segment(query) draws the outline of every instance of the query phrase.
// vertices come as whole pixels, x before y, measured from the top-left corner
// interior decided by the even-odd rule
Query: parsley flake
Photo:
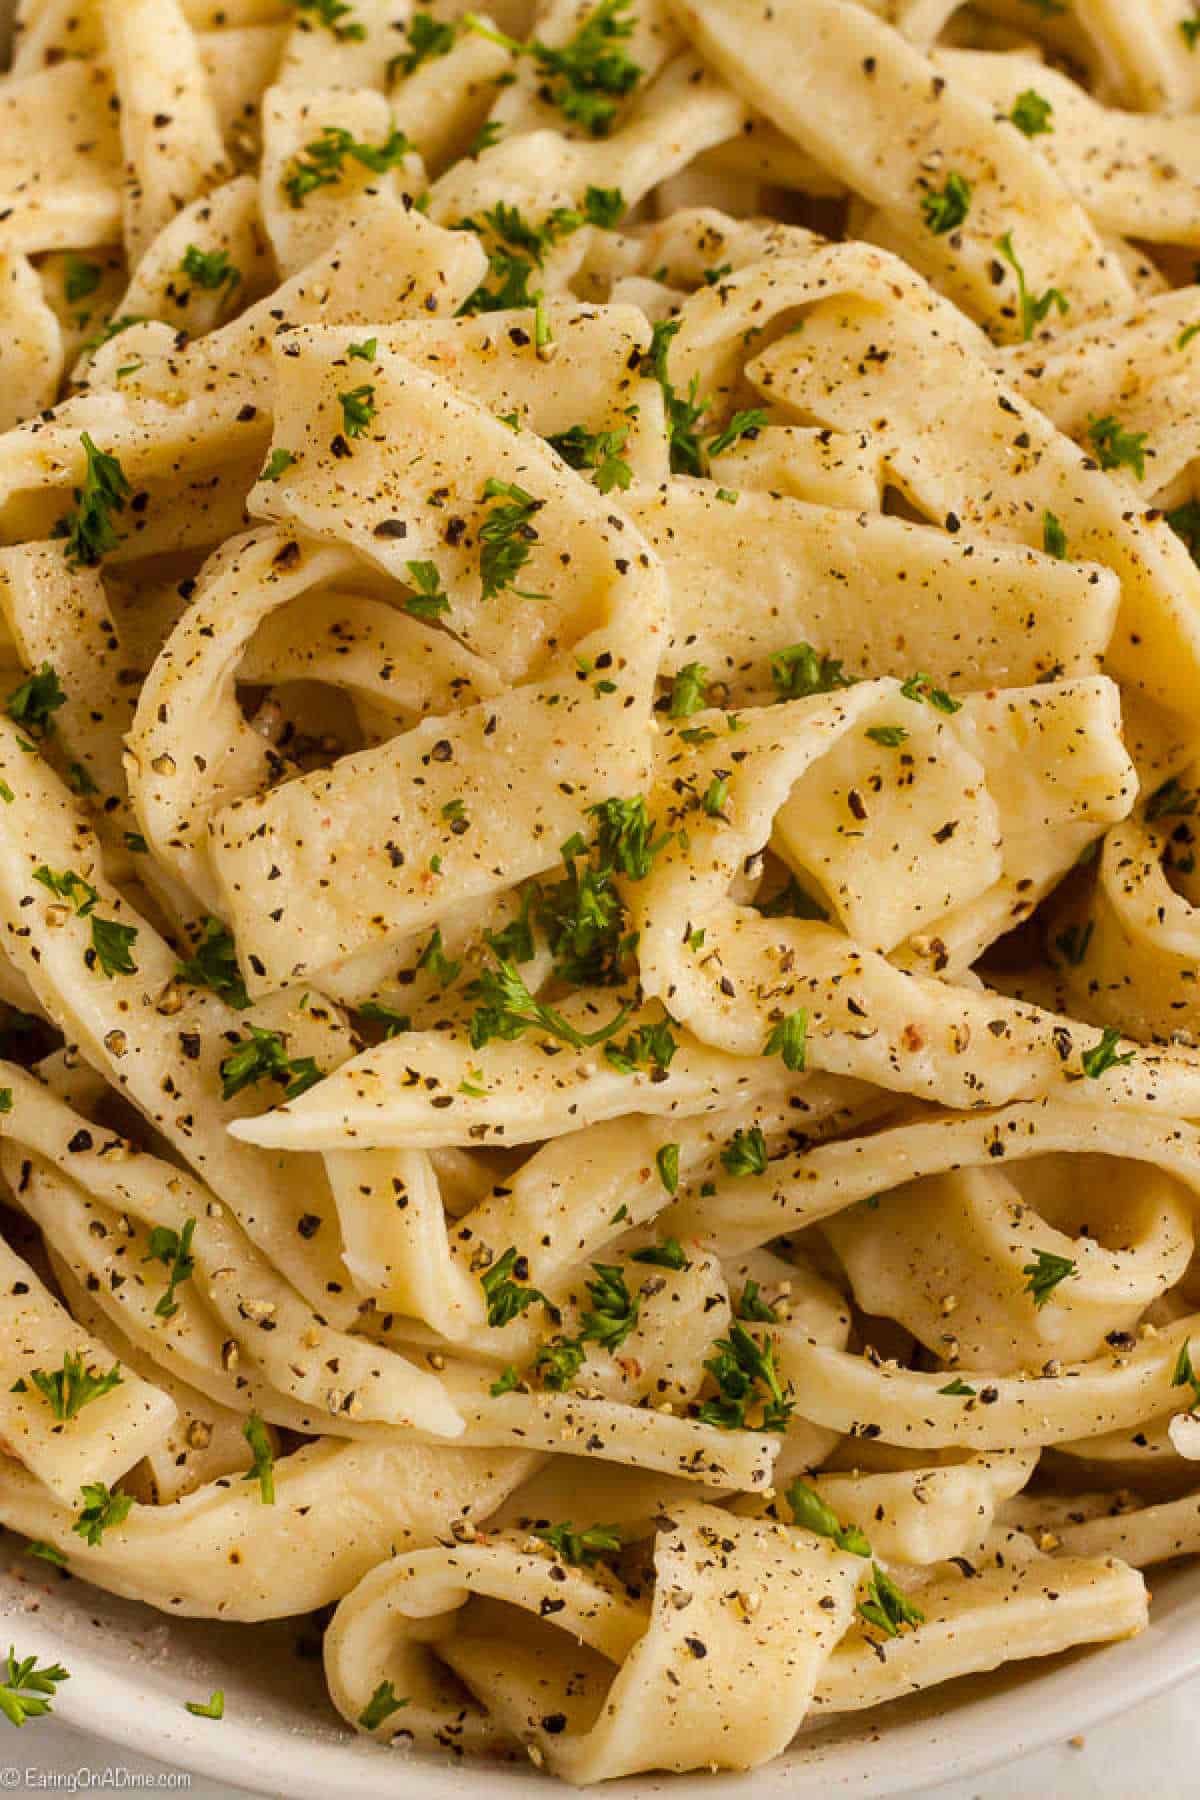
[[[53,713],[66,703],[67,698],[54,667],[46,660],[40,668],[9,694],[5,702],[5,708],[10,718],[32,730],[47,733],[54,729]]]
[[[175,1297],[178,1286],[192,1277],[196,1265],[190,1251],[197,1220],[193,1217],[186,1220],[181,1233],[169,1227],[154,1226],[149,1234],[148,1251],[142,1262],[156,1260],[168,1269],[167,1287],[154,1307],[155,1316],[165,1319],[173,1317],[178,1311],[178,1303]]]
[[[396,1711],[411,1703],[407,1697],[397,1697],[391,1680],[384,1680],[375,1689],[370,1699],[358,1717],[359,1726],[368,1731],[374,1731]]]
[[[1105,1027],[1098,1043],[1080,1056],[1084,1075],[1091,1079],[1098,1079],[1111,1068],[1131,1063],[1135,1056],[1135,1051],[1117,1055],[1116,1047],[1120,1041],[1121,1035],[1115,1028]]]
[[[1036,327],[1044,322],[1053,307],[1064,317],[1069,310],[1069,302],[1057,287],[1048,288],[1040,295],[1031,294],[1027,286],[1023,265],[1017,257],[1010,232],[1006,232],[997,242],[997,248],[1013,270],[1017,280],[1019,313],[1023,340],[1031,340]]]
[[[118,1527],[125,1521],[134,1503],[133,1496],[111,1490],[105,1483],[84,1483],[80,1492],[85,1504],[72,1528],[84,1538],[89,1547],[99,1547],[105,1530]]]
[[[833,1511],[814,1489],[797,1478],[787,1489],[785,1495],[795,1525],[831,1539],[839,1550],[864,1558],[872,1556],[871,1547],[866,1536],[857,1525],[843,1526]]]
[[[486,1303],[488,1326],[493,1329],[504,1328],[534,1303],[540,1303],[552,1317],[557,1317],[557,1311],[541,1291],[525,1283],[528,1267],[527,1259],[516,1250],[515,1245],[510,1247],[482,1273],[480,1279]]]
[[[252,1411],[243,1427],[243,1435],[252,1453],[252,1467],[241,1477],[245,1481],[259,1481],[261,1502],[274,1505],[276,1498],[274,1475],[274,1455],[263,1419],[257,1411]]]
[[[857,1609],[859,1615],[889,1638],[898,1637],[904,1624],[915,1626],[924,1623],[925,1614],[911,1602],[878,1564],[873,1563],[871,1580],[868,1589],[869,1599],[859,1602]]]
[[[1054,110],[1052,104],[1033,89],[1026,89],[1019,94],[1008,116],[1011,122],[1025,135],[1030,138],[1053,131],[1054,127],[1050,122]]]
[[[178,269],[206,291],[218,291],[224,287],[229,295],[240,284],[242,277],[240,271],[231,264],[228,251],[221,249],[205,252],[193,244],[188,244]]]
[[[224,1691],[218,1689],[211,1693],[208,1702],[185,1701],[185,1708],[191,1715],[219,1721],[224,1718]]]
[[[66,1352],[61,1368],[49,1373],[35,1367],[30,1373],[30,1379],[49,1405],[56,1420],[65,1421],[72,1419],[88,1404],[122,1384],[119,1362],[101,1375],[93,1366],[85,1369],[81,1353]]]
[[[765,1042],[762,1054],[767,1056],[777,1054],[781,1056],[786,1068],[793,1072],[802,1072],[806,1066],[806,1050],[808,1017],[806,1008],[800,1008],[774,1025]]]
[[[77,510],[58,522],[53,535],[66,538],[66,558],[69,566],[97,567],[119,541],[112,515],[122,513],[132,490],[117,458],[99,450],[87,432],[79,438],[87,460],[82,486],[72,489]]]
[[[44,1716],[52,1712],[52,1698],[58,1685],[70,1678],[67,1670],[58,1663],[39,1668],[36,1656],[27,1657],[18,1662],[14,1648],[10,1648],[6,1664],[0,1667],[0,1710],[13,1726],[22,1727],[28,1719]]]
[[[1077,1264],[1073,1259],[1039,1249],[1034,1252],[1036,1261],[1022,1266],[1021,1272],[1029,1277],[1023,1291],[1031,1295],[1038,1311],[1046,1304],[1059,1284],[1077,1272]]]
[[[1146,432],[1131,433],[1124,430],[1114,415],[1099,417],[1089,414],[1087,436],[1101,468],[1106,471],[1127,466],[1139,481],[1144,479]]]
[[[290,1059],[286,1053],[283,1037],[277,1032],[249,1025],[249,1037],[241,1040],[219,1064],[223,1082],[222,1097],[227,1101],[247,1087],[269,1078],[283,1085],[285,1101],[295,1100],[325,1076],[312,1057]]]
[[[765,1137],[760,1127],[754,1126],[747,1130],[737,1129],[732,1138],[722,1150],[720,1159],[727,1172],[734,1176],[760,1175],[766,1172],[768,1164],[767,1147]]]
[[[771,674],[778,698],[785,700],[802,698],[846,688],[854,685],[854,678],[844,675],[842,661],[819,654],[808,642],[801,642],[773,654],[770,659]]]
[[[204,918],[201,939],[195,944],[192,956],[176,964],[176,978],[193,987],[211,989],[236,1010],[245,1010],[251,1003],[238,965],[234,939],[222,921],[210,915]]]
[[[959,171],[950,171],[942,189],[925,193],[921,199],[920,206],[925,225],[935,235],[944,235],[960,227],[969,213],[971,198],[971,186]]]
[[[350,158],[374,173],[382,173],[398,165],[411,147],[404,133],[394,128],[381,146],[375,146],[356,140],[350,130],[335,126],[323,126],[317,138],[309,142],[292,160],[282,180],[283,189],[293,208],[301,208],[308,194],[324,186],[335,185],[342,180],[346,159]]]

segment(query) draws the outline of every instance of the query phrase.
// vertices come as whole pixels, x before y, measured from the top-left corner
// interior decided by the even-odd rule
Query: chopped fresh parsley
[[[1065,531],[1060,521],[1054,513],[1047,509],[1043,515],[1043,548],[1045,553],[1059,560],[1066,560],[1068,556],[1068,545]]]
[[[132,490],[117,458],[99,450],[87,432],[79,438],[87,460],[82,486],[72,490],[77,509],[56,524],[54,535],[66,538],[66,560],[70,566],[98,567],[105,555],[115,548],[119,540],[113,522],[113,515],[121,513]]]
[[[966,1383],[959,1377],[955,1377],[951,1382],[937,1390],[939,1395],[954,1397],[975,1397],[977,1390]]]
[[[604,1051],[606,1060],[621,1074],[634,1074],[639,1068],[646,1067],[654,1071],[656,1076],[665,1073],[678,1049],[678,1044],[666,1021],[639,1026],[621,1045],[606,1043]]]
[[[1166,522],[1173,532],[1182,540],[1194,562],[1200,563],[1200,505],[1195,501],[1188,501],[1164,514]]]
[[[683,666],[673,678],[668,711],[671,718],[687,717],[703,709],[707,702],[708,669],[693,661]]]
[[[45,887],[58,898],[70,904],[77,916],[85,916],[91,913],[100,900],[98,891],[73,870],[55,871],[42,864],[34,871],[33,879]]]
[[[13,1726],[21,1727],[28,1719],[47,1715],[52,1712],[52,1698],[58,1685],[70,1678],[67,1670],[58,1663],[39,1668],[36,1656],[30,1656],[18,1662],[14,1648],[10,1648],[6,1664],[0,1667],[0,1710]]]
[[[443,990],[457,979],[462,967],[461,961],[447,957],[444,953],[440,927],[436,927],[429,942],[420,954],[416,965],[417,969],[428,969],[433,978]]]
[[[282,1036],[276,1032],[249,1025],[249,1037],[241,1040],[220,1063],[223,1084],[222,1097],[227,1101],[246,1088],[269,1078],[284,1086],[284,1101],[295,1100],[325,1076],[312,1057],[289,1059]]]
[[[927,192],[922,196],[920,204],[922,216],[927,227],[934,235],[944,235],[960,227],[969,213],[971,198],[971,186],[959,171],[949,171],[942,190]]]
[[[705,453],[696,429],[707,411],[709,402],[698,400],[698,376],[692,376],[686,399],[679,395],[668,374],[668,359],[671,342],[682,326],[679,319],[658,321],[653,327],[650,346],[641,358],[640,368],[643,375],[656,381],[662,391],[666,413],[671,471],[678,474],[703,475],[706,471]]]
[[[46,660],[40,668],[9,694],[5,702],[5,708],[10,718],[29,729],[48,733],[54,729],[53,713],[66,703],[67,698],[54,667]]]
[[[93,914],[91,918],[92,953],[103,974],[110,979],[119,974],[130,974],[138,972],[130,950],[138,935],[137,929]]]
[[[564,432],[553,435],[546,441],[573,469],[594,471],[594,484],[601,493],[609,493],[613,488],[628,489],[632,481],[632,469],[622,456],[628,437],[628,427],[620,427],[610,431],[591,433],[581,425],[574,425]]]
[[[195,1263],[191,1253],[192,1240],[196,1224],[196,1218],[188,1218],[179,1234],[170,1227],[154,1226],[149,1235],[148,1252],[143,1261],[160,1261],[168,1270],[167,1287],[154,1307],[155,1316],[168,1320],[178,1312],[178,1303],[175,1297],[178,1286],[194,1275]]]
[[[932,676],[919,670],[904,681],[900,690],[903,697],[916,703],[927,703],[936,710],[951,715],[961,709],[962,703],[956,700],[945,690],[936,686]]]
[[[1105,1027],[1098,1043],[1080,1056],[1084,1075],[1091,1079],[1098,1079],[1111,1068],[1131,1063],[1136,1055],[1134,1051],[1118,1055],[1116,1048],[1122,1035],[1115,1028]]]
[[[224,1691],[218,1689],[211,1693],[208,1702],[185,1701],[185,1708],[191,1715],[218,1721],[224,1718]]]
[[[761,409],[749,409],[735,412],[726,427],[712,438],[707,447],[707,455],[712,458],[731,448],[744,437],[755,438],[769,423],[767,413]]]
[[[260,480],[273,482],[278,480],[285,471],[296,463],[297,457],[287,449],[277,448],[272,451],[267,463],[259,476]]]
[[[210,915],[204,918],[201,939],[194,947],[192,956],[179,962],[176,967],[176,978],[190,986],[214,990],[235,1010],[244,1010],[251,1004],[237,961],[234,939],[222,921]]]
[[[778,697],[784,700],[808,697],[850,687],[854,684],[854,678],[844,675],[842,661],[819,654],[808,642],[801,642],[773,654],[770,659],[771,675]]]
[[[678,1272],[683,1270],[689,1266],[689,1260],[679,1240],[673,1236],[669,1236],[660,1244],[649,1246],[632,1253],[631,1260],[638,1263],[667,1269]]]
[[[592,1263],[594,1278],[585,1283],[592,1307],[583,1314],[581,1336],[583,1341],[595,1341],[613,1353],[620,1346],[638,1323],[641,1296],[629,1292],[623,1270],[617,1265]]]
[[[867,728],[865,735],[871,740],[884,747],[894,748],[899,746],[907,740],[909,733],[904,727],[896,725],[876,726]]]
[[[394,128],[381,146],[374,146],[356,140],[350,130],[328,125],[321,128],[320,135],[305,146],[292,160],[281,184],[293,208],[300,208],[310,193],[324,186],[335,185],[342,179],[346,159],[350,158],[374,173],[382,173],[398,165],[411,147],[404,133]]]
[[[1112,470],[1123,466],[1128,467],[1139,481],[1145,476],[1145,444],[1148,433],[1143,432],[1131,433],[1124,430],[1115,416],[1110,414],[1100,417],[1089,414],[1087,432],[1088,441],[1095,453],[1101,469]]]
[[[762,1054],[768,1056],[776,1054],[781,1056],[786,1068],[793,1072],[802,1072],[806,1066],[806,1050],[808,1017],[806,1008],[800,1008],[774,1025],[765,1042]]]
[[[795,1524],[832,1540],[839,1550],[861,1557],[868,1557],[872,1554],[869,1540],[857,1525],[843,1526],[833,1511],[812,1487],[797,1478],[787,1489],[785,1496]]]
[[[653,822],[649,818],[644,797],[636,796],[631,799],[612,797],[588,807],[588,815],[596,820],[596,848],[601,860],[631,880],[639,881],[647,878],[657,856],[671,840],[670,832],[655,838]]]
[[[356,1722],[365,1730],[374,1731],[395,1712],[410,1703],[408,1697],[397,1697],[391,1680],[384,1680],[375,1689]]]
[[[594,1563],[602,1554],[619,1552],[623,1545],[620,1527],[616,1525],[596,1525],[577,1532],[569,1521],[562,1524],[534,1530],[531,1535],[550,1546],[566,1563],[578,1566],[586,1566]]]
[[[98,793],[99,789],[86,768],[80,762],[70,762],[67,772],[68,781],[72,791],[82,796],[90,796]]]
[[[356,1010],[360,1016],[384,1024],[384,1039],[388,1040],[412,1029],[411,1015],[401,1013],[379,1002],[366,1001],[357,1005]]]
[[[363,41],[366,37],[366,27],[353,19],[353,7],[348,0],[291,0],[297,11],[305,16],[298,21],[304,29],[324,28],[340,41]]]
[[[388,66],[388,80],[394,79],[397,71],[406,76],[412,74],[423,62],[446,55],[453,48],[457,31],[453,24],[437,21],[428,11],[415,11],[406,26],[409,50],[391,59]]]
[[[725,819],[724,809],[729,799],[728,778],[714,777],[702,797],[702,806],[706,816]]]
[[[509,503],[494,506],[479,529],[481,596],[484,601],[513,586],[516,577],[531,555],[530,546],[539,540],[531,520],[544,503],[516,484],[489,477],[484,486],[482,500],[497,499]],[[539,599],[545,597],[513,588],[521,598]]]
[[[1193,1397],[1190,1410],[1194,1411],[1200,1408],[1200,1376],[1197,1376],[1190,1354],[1190,1338],[1182,1344],[1177,1357],[1172,1376],[1172,1386],[1182,1386],[1187,1385],[1192,1388]]]
[[[1010,120],[1025,135],[1030,138],[1055,130],[1051,122],[1054,108],[1051,103],[1033,89],[1026,89],[1018,95],[1009,115]]]
[[[1074,922],[1055,937],[1054,946],[1071,966],[1079,967],[1085,960],[1094,929],[1094,921],[1090,919],[1082,926]]]
[[[669,1195],[677,1194],[679,1181],[680,1147],[679,1143],[666,1143],[658,1148],[655,1158],[656,1166],[662,1186]]]
[[[924,1622],[925,1614],[911,1602],[878,1564],[873,1563],[871,1580],[868,1587],[869,1599],[859,1602],[857,1609],[860,1616],[890,1638],[898,1637],[903,1625],[918,1625]]]
[[[779,1322],[775,1306],[761,1299],[760,1284],[752,1278],[747,1278],[734,1309],[736,1317],[745,1321],[773,1323]]]
[[[482,1273],[480,1278],[487,1309],[487,1323],[490,1328],[499,1329],[509,1324],[534,1303],[540,1303],[553,1317],[557,1317],[557,1311],[539,1290],[526,1284],[524,1279],[528,1272],[527,1259],[516,1250],[515,1245],[510,1247]]]
[[[356,438],[365,435],[374,419],[376,410],[374,398],[375,390],[373,384],[363,384],[356,388],[337,395],[342,411],[344,432],[347,437]]]
[[[1175,777],[1171,777],[1160,785],[1147,799],[1144,810],[1144,818],[1150,823],[1164,816],[1189,816],[1195,813],[1197,805],[1197,794],[1185,786]]]
[[[189,243],[179,267],[180,272],[185,274],[201,288],[208,291],[217,291],[225,287],[230,295],[242,280],[241,272],[231,264],[228,252],[222,249],[206,252]]]
[[[723,1429],[756,1429],[769,1432],[785,1431],[795,1404],[784,1391],[774,1360],[774,1343],[769,1337],[761,1344],[740,1322],[734,1321],[730,1327],[729,1338],[717,1340],[714,1356],[705,1361],[704,1367],[714,1377],[720,1396],[706,1401],[698,1408],[697,1417],[703,1422],[713,1424]],[[762,1401],[762,1416],[757,1427],[747,1426],[746,1408],[757,1400]]]
[[[56,1567],[63,1568],[68,1567],[68,1558],[53,1545],[43,1540],[30,1540],[25,1546],[27,1554],[36,1558],[47,1562]]]
[[[1044,322],[1052,308],[1056,308],[1060,316],[1065,316],[1069,309],[1069,302],[1057,287],[1048,288],[1039,297],[1028,290],[1023,266],[1015,253],[1011,232],[1006,232],[997,242],[997,248],[1013,270],[1017,280],[1019,313],[1023,340],[1031,340],[1036,327]]]
[[[631,35],[636,21],[626,16],[633,0],[602,0],[565,45],[553,47],[536,38],[526,45],[498,31],[472,13],[467,14],[463,24],[501,44],[515,55],[530,55],[542,80],[539,96],[557,107],[568,121],[579,125],[595,138],[609,135],[621,100],[634,90],[643,70],[626,53],[622,41]]]
[[[95,1367],[84,1368],[82,1354],[66,1352],[61,1368],[51,1372],[33,1368],[29,1378],[48,1403],[56,1420],[65,1421],[72,1419],[88,1404],[122,1384],[119,1362],[103,1374],[97,1373]]]
[[[356,341],[349,343],[347,347],[347,359],[374,362],[377,356],[378,342],[377,337],[371,337],[360,342]]]
[[[440,575],[436,565],[430,561],[408,561],[406,567],[409,582],[416,591],[403,602],[403,609],[411,615],[424,620],[433,620],[450,611],[450,602],[448,596],[442,588]]]
[[[67,257],[64,276],[64,293],[68,304],[74,304],[91,295],[99,286],[103,273],[101,265],[83,260],[73,254]]]
[[[585,1359],[582,1340],[561,1338],[541,1345],[531,1367],[531,1373],[544,1389],[554,1392],[567,1392],[576,1378]]]
[[[737,1129],[732,1138],[721,1151],[721,1163],[728,1173],[734,1176],[760,1175],[766,1172],[768,1164],[766,1140],[761,1128],[754,1126],[747,1130]]]
[[[519,1390],[522,1386],[521,1379],[514,1365],[509,1364],[489,1388],[490,1397],[499,1397],[507,1393]]]
[[[496,957],[496,967],[485,970],[467,989],[467,997],[480,1003],[470,1020],[469,1035],[472,1048],[479,1049],[495,1038],[513,1042],[529,1029],[541,1031],[580,1050],[604,1043],[620,1029],[633,1009],[627,1002],[607,1024],[590,1033],[578,1031],[553,1008],[534,999],[513,963],[502,957]]]
[[[241,1477],[245,1481],[258,1481],[260,1488],[260,1498],[263,1503],[274,1504],[276,1499],[274,1475],[274,1456],[263,1419],[257,1411],[252,1411],[243,1427],[243,1435],[252,1453],[252,1467]]]
[[[125,1521],[134,1503],[133,1496],[111,1490],[105,1483],[84,1483],[80,1492],[85,1504],[72,1528],[83,1538],[90,1548],[100,1546],[105,1530],[118,1527]]]
[[[1034,1252],[1037,1261],[1022,1266],[1022,1273],[1029,1277],[1023,1291],[1032,1295],[1035,1307],[1039,1310],[1046,1304],[1060,1283],[1077,1272],[1077,1265],[1073,1259],[1040,1249]]]

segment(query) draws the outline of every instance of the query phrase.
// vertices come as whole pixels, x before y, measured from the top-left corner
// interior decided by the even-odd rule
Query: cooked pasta
[[[1200,290],[1196,277],[1200,26],[1188,8],[903,0],[503,0],[491,14],[387,0],[22,0],[11,72],[0,81],[0,1168],[0,1522],[31,1539],[30,1583],[69,1573],[173,1614],[243,1622],[322,1613],[329,1695],[348,1726],[386,1742],[522,1758],[576,1785],[652,1770],[749,1769],[835,1715],[1145,1627],[1145,1566],[1200,1549],[1200,1124]],[[44,1713],[63,1671],[10,1662],[6,1717]]]

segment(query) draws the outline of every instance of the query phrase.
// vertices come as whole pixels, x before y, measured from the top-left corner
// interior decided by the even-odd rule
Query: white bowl
[[[356,1737],[340,1724],[325,1693],[316,1632],[306,1619],[255,1627],[166,1618],[146,1606],[116,1599],[27,1556],[17,1538],[3,1537],[0,1600],[5,1616],[2,1648],[62,1661],[72,1674],[55,1701],[56,1716],[104,1739],[217,1780],[299,1800],[353,1795],[355,1800],[477,1800],[481,1765],[389,1749]],[[893,1796],[982,1771],[1102,1722],[1200,1669],[1200,1567],[1165,1570],[1155,1574],[1152,1623],[1142,1637],[1114,1646],[1010,1666],[990,1676],[969,1678],[802,1735],[785,1757],[747,1776],[647,1777],[619,1784],[627,1795],[668,1794],[679,1800],[744,1800],[752,1793],[826,1800],[843,1795]],[[501,1789],[513,1800],[545,1799],[548,1783],[527,1764],[486,1764],[489,1792]],[[225,1691],[225,1717],[219,1724],[187,1714],[185,1700],[205,1700],[217,1686]]]

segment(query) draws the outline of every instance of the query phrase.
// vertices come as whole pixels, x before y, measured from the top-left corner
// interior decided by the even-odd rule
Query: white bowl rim
[[[167,1765],[253,1791],[310,1800],[349,1794],[360,1800],[462,1800],[477,1795],[480,1777],[504,1786],[506,1800],[546,1800],[548,1780],[527,1764],[463,1761],[382,1747],[332,1725],[331,1716],[256,1715],[254,1628],[244,1627],[248,1657],[227,1667],[225,1719],[218,1723],[187,1714],[184,1699],[205,1699],[219,1672],[209,1658],[201,1681],[189,1666],[187,1636],[195,1621],[168,1620],[148,1607],[117,1601],[77,1579],[31,1608],[31,1592],[41,1580],[23,1559],[0,1583],[9,1630],[23,1653],[66,1662],[72,1677],[55,1700],[54,1717],[115,1746],[153,1756]],[[898,1796],[978,1774],[1105,1722],[1200,1670],[1200,1568],[1166,1571],[1157,1583],[1162,1606],[1144,1633],[1133,1640],[1036,1662],[1007,1665],[999,1678],[968,1678],[872,1715],[844,1719],[810,1739],[802,1735],[779,1760],[744,1774],[647,1775],[615,1783],[625,1800],[662,1795],[691,1800],[748,1800],[749,1792],[790,1800],[840,1800],[849,1795]],[[108,1633],[108,1644],[132,1654],[128,1671],[115,1668],[111,1649],[75,1636],[87,1626]],[[166,1640],[165,1656],[140,1652],[139,1644],[157,1632]]]

